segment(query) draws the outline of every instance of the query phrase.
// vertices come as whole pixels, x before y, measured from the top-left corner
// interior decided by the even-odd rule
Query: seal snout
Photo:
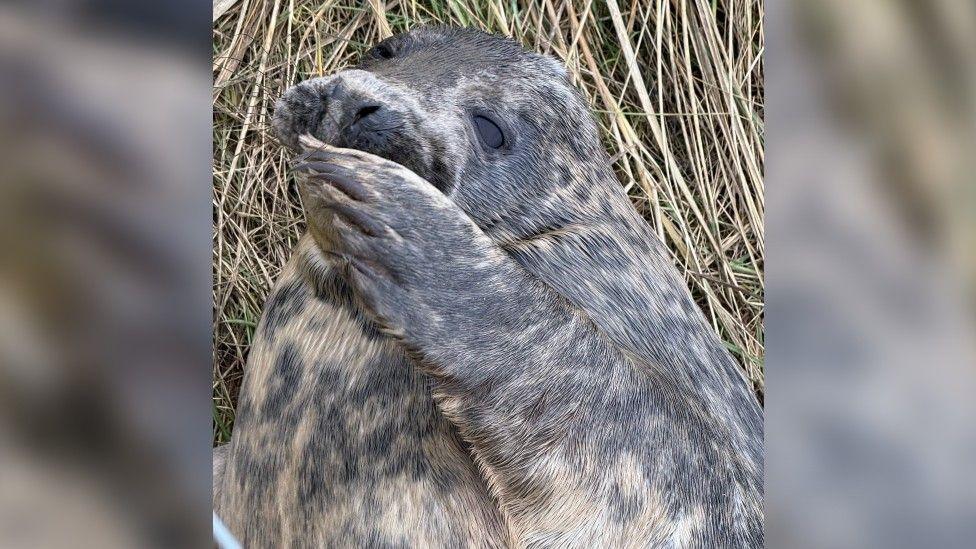
[[[399,114],[387,104],[385,100],[362,86],[354,86],[341,74],[336,77],[337,81],[326,99],[327,111],[323,121],[323,130],[329,135],[331,144],[370,151],[382,149],[389,132],[402,125]]]
[[[279,140],[284,144],[295,149],[299,147],[298,138],[302,135],[309,134],[324,142],[334,146],[358,149],[379,154],[391,146],[390,142],[404,125],[404,116],[394,107],[384,91],[385,86],[373,76],[363,71],[350,70],[328,77],[312,79],[298,84],[289,89],[277,103],[272,123]]]

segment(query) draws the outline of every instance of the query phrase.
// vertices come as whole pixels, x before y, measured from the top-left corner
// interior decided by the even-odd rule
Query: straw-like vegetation
[[[595,112],[622,185],[668,247],[700,306],[749,376],[761,397],[763,389],[763,40],[762,3],[758,0],[451,0],[422,2],[403,0],[218,0],[215,4],[213,48],[214,158],[214,438],[219,442],[228,440],[247,351],[267,294],[303,229],[302,211],[287,165],[288,155],[269,134],[269,118],[277,98],[293,83],[343,68],[374,43],[394,33],[423,24],[441,23],[479,27],[515,38],[528,47],[562,59]]]

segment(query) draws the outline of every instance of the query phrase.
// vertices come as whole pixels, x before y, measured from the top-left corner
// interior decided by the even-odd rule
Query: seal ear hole
[[[479,137],[485,146],[494,149],[500,149],[505,143],[505,137],[500,127],[494,122],[482,115],[477,114],[473,116],[475,128]]]
[[[396,52],[395,51],[391,44],[385,42],[377,45],[371,50],[370,55],[372,57],[380,59],[390,59],[394,57]]]

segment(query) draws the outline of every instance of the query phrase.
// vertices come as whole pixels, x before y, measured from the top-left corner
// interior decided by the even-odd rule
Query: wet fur
[[[321,118],[320,93],[336,82],[333,77],[306,82],[285,96],[275,122],[284,142],[296,145],[300,134],[311,133],[334,144],[366,150],[380,156],[324,147],[308,140],[301,187],[310,229],[319,250],[354,260],[344,279],[352,295],[311,307],[271,299],[252,353],[221,494],[222,508],[238,517],[236,525],[249,539],[292,540],[310,530],[352,546],[371,537],[357,532],[385,524],[366,512],[364,490],[339,491],[347,479],[333,473],[363,454],[343,455],[334,448],[363,447],[369,431],[350,432],[347,419],[321,423],[326,416],[361,418],[376,390],[414,417],[423,417],[439,427],[427,435],[453,451],[440,463],[450,471],[480,471],[480,478],[462,475],[454,486],[475,513],[468,527],[461,518],[454,531],[504,531],[516,546],[690,546],[757,547],[762,545],[762,416],[744,377],[692,300],[665,249],[631,205],[614,176],[588,111],[553,60],[525,52],[514,43],[471,31],[428,29],[392,40],[402,55],[392,60],[367,60],[359,70],[340,73],[345,85],[399,108],[396,131],[409,135],[408,148],[396,134],[364,142],[343,135]],[[478,148],[463,113],[470,108],[491,106],[512,122],[513,150],[496,154]],[[361,473],[390,506],[411,498],[380,460]],[[450,537],[423,530],[424,519],[406,513],[395,528],[407,543],[451,545]],[[343,348],[347,368],[322,378],[314,359]],[[374,197],[364,201],[335,193],[337,170]],[[413,484],[432,507],[444,501],[428,476]],[[350,398],[346,388],[366,372],[384,379]],[[311,452],[330,467],[303,469],[297,453]],[[268,319],[299,309],[295,330]],[[302,502],[299,488],[320,484],[321,496]],[[362,223],[388,228],[380,237],[363,238]],[[386,422],[398,414],[378,411],[360,426]],[[412,432],[412,420],[388,428],[392,436]],[[420,403],[428,387],[432,387],[438,409]],[[393,454],[428,459],[404,444]],[[357,333],[355,351],[340,343],[347,333]],[[359,213],[335,222],[337,207]],[[323,505],[347,510],[318,518]],[[471,447],[460,444],[445,415]],[[342,326],[322,324],[326,318],[344,318]],[[290,291],[287,273],[276,292]],[[348,313],[359,302],[364,316]],[[323,412],[321,401],[340,404]],[[410,508],[421,516],[433,507]],[[314,309],[318,320],[301,320]]]

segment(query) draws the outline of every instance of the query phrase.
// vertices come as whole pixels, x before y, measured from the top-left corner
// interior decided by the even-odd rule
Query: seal
[[[303,150],[296,167],[309,229],[264,314],[251,357],[219,494],[229,525],[250,540],[307,539],[440,545],[591,546],[762,546],[763,427],[761,411],[742,373],[694,303],[665,248],[631,204],[615,176],[589,110],[555,59],[528,52],[512,41],[469,29],[423,28],[380,42],[357,68],[297,85],[280,100],[274,123],[282,142]],[[431,529],[432,510],[447,508],[461,498],[470,517],[449,515],[441,532]],[[373,466],[367,457],[376,425],[382,425],[383,458]],[[391,469],[385,459],[405,455],[417,470]],[[318,491],[303,501],[292,495],[304,489]],[[427,488],[451,476],[440,493]],[[357,508],[334,516],[331,508]]]

